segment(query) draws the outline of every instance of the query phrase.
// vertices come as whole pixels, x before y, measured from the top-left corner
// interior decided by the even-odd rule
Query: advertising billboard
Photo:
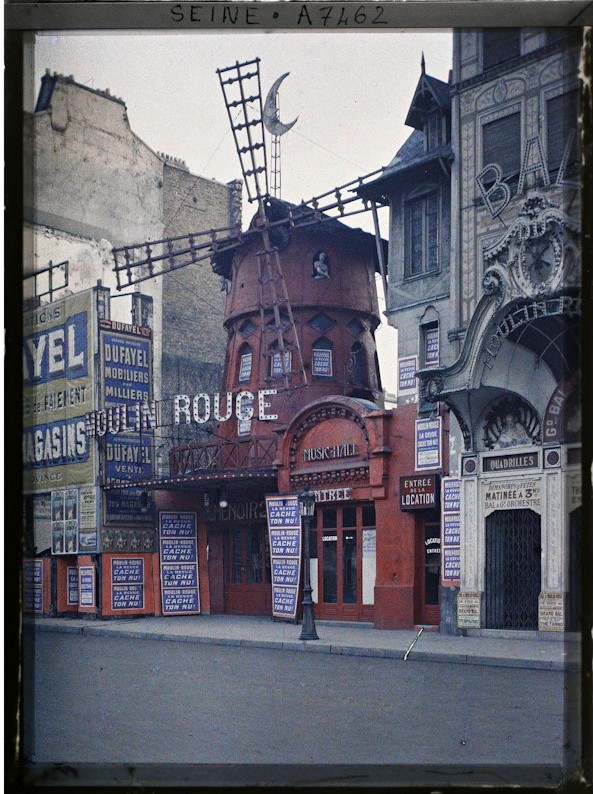
[[[31,493],[94,483],[95,467],[94,445],[89,442],[86,433],[85,414],[93,408],[94,292],[89,290],[25,312],[23,322],[23,493]]]
[[[149,328],[109,320],[101,319],[99,325],[101,403],[103,410],[90,417],[94,420],[93,432],[101,438],[105,484],[110,486],[146,480],[152,476],[154,451],[155,408],[152,402],[152,332]],[[107,525],[146,526],[154,524],[153,514],[142,503],[142,488],[119,489],[111,487],[104,493],[104,518]],[[99,420],[104,419],[104,427]]]

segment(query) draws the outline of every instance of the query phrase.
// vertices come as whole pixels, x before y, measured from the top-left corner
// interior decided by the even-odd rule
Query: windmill
[[[259,58],[216,70],[217,71],[240,164],[248,201],[256,203],[257,211],[247,231],[239,225],[195,231],[184,235],[113,248],[118,291],[122,289],[199,262],[210,261],[214,272],[224,275],[234,252],[242,246],[259,241],[258,260],[259,302],[262,333],[273,333],[276,337],[276,353],[285,387],[297,376],[306,387],[307,378],[279,254],[289,238],[291,230],[332,220],[337,220],[372,210],[380,269],[384,279],[383,251],[378,229],[376,207],[372,201],[359,195],[356,191],[384,169],[379,169],[296,205],[281,202],[270,193],[265,130],[277,137],[289,130],[297,120],[287,125],[280,123],[277,105],[277,91],[287,73],[276,80],[268,93],[265,105],[262,101]]]

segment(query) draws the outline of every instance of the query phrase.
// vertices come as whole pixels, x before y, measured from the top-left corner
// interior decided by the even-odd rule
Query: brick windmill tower
[[[371,174],[295,206],[272,195],[268,187],[265,129],[277,138],[293,125],[281,123],[274,109],[278,85],[286,75],[275,82],[263,106],[258,59],[217,70],[243,174],[248,200],[257,204],[257,211],[247,231],[236,228],[214,229],[113,250],[119,288],[208,259],[227,293],[224,323],[228,338],[217,436],[226,439],[256,438],[282,431],[298,411],[311,402],[330,395],[349,396],[382,406],[383,399],[374,334],[380,321],[375,282],[376,269],[383,270],[384,244],[377,236],[349,227],[337,219],[375,209],[355,192]],[[258,420],[258,391],[275,391],[266,411],[276,417],[272,422]],[[234,397],[243,391],[241,416],[234,418]],[[238,108],[241,121],[232,118]]]

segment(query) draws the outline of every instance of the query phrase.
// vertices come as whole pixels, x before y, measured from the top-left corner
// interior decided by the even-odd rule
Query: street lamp
[[[311,519],[314,514],[315,506],[315,495],[311,490],[306,490],[299,495],[298,500],[303,523],[304,567],[304,576],[303,599],[302,603],[303,611],[303,619],[302,630],[300,636],[300,640],[315,640],[319,639],[316,631],[313,610],[313,602],[311,597],[312,589],[310,582],[310,527]]]

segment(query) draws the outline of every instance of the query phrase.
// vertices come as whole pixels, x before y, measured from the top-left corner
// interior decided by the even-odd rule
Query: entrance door
[[[271,615],[270,564],[266,530],[264,526],[253,525],[235,527],[228,530],[225,539],[225,587],[224,591],[225,613],[230,614],[257,615]]]
[[[538,630],[538,599],[541,587],[541,517],[531,510],[505,510],[492,513],[486,520],[485,599],[485,627],[495,629],[515,629]]]
[[[438,625],[440,618],[439,593],[441,556],[440,527],[439,522],[427,522],[422,525],[419,535],[422,543],[422,548],[418,553],[417,558],[421,566],[419,573],[420,598],[419,623],[427,625]]]
[[[332,620],[373,621],[374,566],[363,565],[363,540],[375,535],[375,512],[373,503],[361,505],[342,507],[319,507],[316,511],[316,526],[311,533],[310,556],[316,562],[317,602],[315,606],[315,617]]]

